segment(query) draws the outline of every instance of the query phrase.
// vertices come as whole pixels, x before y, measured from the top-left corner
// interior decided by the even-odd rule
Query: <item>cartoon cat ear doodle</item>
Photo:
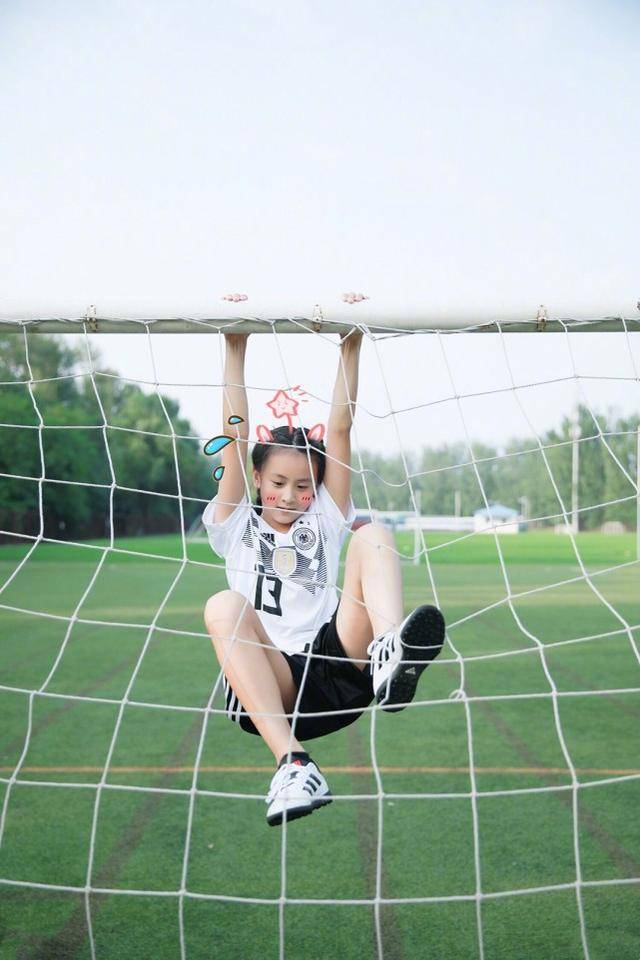
[[[259,441],[263,443],[267,443],[274,442],[272,434],[269,428],[265,425],[257,425],[257,436]]]
[[[257,426],[257,436],[260,442],[265,443],[274,442],[272,433],[267,426],[262,424]],[[308,438],[314,440],[322,441],[325,434],[325,426],[321,422],[313,426],[308,432]]]

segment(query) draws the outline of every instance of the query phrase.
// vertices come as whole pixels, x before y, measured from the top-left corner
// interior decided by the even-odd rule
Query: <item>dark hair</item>
[[[308,438],[309,428],[301,427],[294,428],[287,426],[279,426],[271,430],[273,443],[255,442],[251,455],[253,467],[260,473],[263,469],[271,453],[281,447],[293,447],[305,455],[308,448],[311,461],[317,465],[317,474],[316,487],[320,486],[323,480],[326,463],[325,459],[326,449],[323,441]],[[256,499],[256,512],[262,513],[262,503],[260,491],[258,491]]]

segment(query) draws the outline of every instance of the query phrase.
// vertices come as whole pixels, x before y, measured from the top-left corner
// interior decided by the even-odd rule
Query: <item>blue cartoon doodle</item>
[[[204,447],[204,453],[210,457],[218,453],[237,438],[224,435],[220,435],[213,438],[206,443]],[[214,479],[219,482],[224,474],[225,466],[219,466],[214,469],[213,474]],[[233,415],[228,418],[228,424],[233,425],[244,422],[243,418]]]

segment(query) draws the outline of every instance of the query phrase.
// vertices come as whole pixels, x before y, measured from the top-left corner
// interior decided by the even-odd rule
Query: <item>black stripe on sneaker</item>
[[[403,659],[394,668],[385,685],[377,692],[376,699],[385,711],[394,712],[404,709],[405,705],[413,699],[420,675],[430,663],[440,653],[445,637],[445,623],[441,611],[429,604],[417,608],[406,618],[399,631]]]

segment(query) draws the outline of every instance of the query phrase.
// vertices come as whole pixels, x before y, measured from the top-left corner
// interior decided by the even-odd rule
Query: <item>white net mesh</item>
[[[6,390],[27,389],[36,422],[30,426],[3,421],[5,443],[13,431],[32,430],[37,437],[40,475],[29,475],[18,460],[1,478],[34,486],[37,505],[37,530],[3,529],[5,544],[23,544],[23,555],[5,561],[0,594],[10,661],[17,655],[11,638],[39,622],[49,630],[48,664],[39,683],[1,682],[8,733],[0,830],[0,883],[4,887],[72,894],[83,901],[82,934],[92,959],[105,954],[94,927],[106,897],[172,899],[180,957],[198,955],[185,906],[196,901],[265,906],[278,912],[274,956],[296,955],[287,936],[289,911],[296,907],[357,907],[372,912],[371,942],[378,958],[401,956],[403,906],[468,904],[474,912],[472,944],[478,957],[500,956],[492,903],[543,894],[574,899],[562,915],[585,959],[591,956],[591,927],[584,897],[593,890],[638,888],[640,850],[627,830],[640,776],[636,745],[640,615],[635,541],[579,531],[595,516],[620,525],[637,503],[637,422],[603,423],[599,390],[615,386],[615,400],[637,411],[638,352],[629,322],[622,320],[615,338],[626,367],[615,374],[583,370],[569,320],[552,340],[554,354],[563,351],[563,375],[523,367],[523,352],[500,326],[494,339],[501,370],[494,388],[469,387],[455,338],[475,339],[452,331],[365,331],[367,362],[375,367],[382,414],[360,400],[353,430],[353,489],[356,506],[373,514],[378,486],[403,495],[407,513],[420,517],[420,493],[430,484],[445,483],[452,494],[468,476],[485,527],[434,536],[425,521],[415,521],[397,541],[405,575],[406,608],[429,598],[445,611],[448,645],[422,681],[415,700],[401,717],[389,718],[371,706],[359,722],[369,740],[354,741],[353,727],[336,739],[338,760],[333,763],[330,737],[322,755],[338,806],[354,810],[357,856],[364,883],[346,891],[334,877],[322,895],[299,879],[296,827],[285,823],[277,839],[276,880],[214,889],[202,882],[202,802],[222,802],[225,832],[236,836],[236,855],[258,872],[255,844],[242,838],[263,828],[261,781],[268,782],[269,761],[238,733],[231,748],[237,762],[210,763],[217,738],[229,738],[221,695],[222,678],[204,630],[179,628],[186,579],[196,576],[203,608],[211,573],[222,590],[224,568],[219,559],[196,557],[190,549],[185,508],[204,503],[184,482],[179,445],[189,439],[177,430],[156,366],[153,322],[142,322],[152,373],[151,383],[167,429],[123,428],[112,422],[102,397],[110,375],[97,370],[89,326],[81,323],[87,366],[81,376],[95,397],[109,482],[62,480],[49,474],[45,436],[51,430],[38,395],[44,383],[33,373],[30,324],[21,327],[26,379],[6,382]],[[125,793],[153,803],[141,817],[147,831],[163,798],[176,805],[175,822],[182,822],[173,883],[159,883],[152,860],[141,863],[139,886],[124,885],[106,850],[113,796]],[[85,871],[82,883],[39,879],[39,853],[18,854],[38,845],[38,826],[18,794],[29,790],[91,796],[75,844]],[[52,536],[46,526],[46,484],[88,486],[106,496],[107,542],[100,544]],[[117,652],[121,643],[128,678],[116,696],[58,683],[79,630],[99,630]],[[174,492],[119,484],[112,439],[118,430],[164,442],[176,478]],[[169,502],[175,510],[177,551],[119,542],[117,497],[125,493]],[[109,616],[109,565],[133,559],[162,570],[162,589],[153,588],[153,618]],[[200,703],[177,703],[153,659],[158,641],[190,644],[208,652],[206,694]],[[97,560],[66,614],[49,607],[38,564],[39,550],[65,543],[65,549]],[[508,520],[494,511],[500,482],[516,465],[529,464],[551,507],[523,518],[531,532],[507,538]],[[100,756],[100,763],[63,762],[65,725],[46,721],[51,707],[105,711],[98,743],[85,756]],[[446,410],[464,455],[452,464],[416,463],[416,422],[436,426]],[[383,477],[359,440],[361,418],[379,416],[402,469],[401,484]],[[591,503],[572,502],[570,457],[580,456],[586,472],[594,448],[614,480]],[[129,719],[146,714],[159,742],[166,719],[180,715],[189,749],[136,748]],[[512,449],[488,450],[474,438],[508,404],[519,417],[527,437]],[[552,434],[540,424],[538,397],[558,392],[557,420],[571,416],[577,399],[582,417],[580,435]],[[410,383],[400,406],[390,383],[395,356],[419,353],[425,380]],[[409,870],[412,855],[426,857],[418,836],[435,828],[442,803],[455,808],[449,845],[434,841],[435,855]],[[280,368],[252,388],[267,392],[279,378],[290,385],[304,378],[290,367],[277,325],[264,323]],[[437,880],[445,859],[455,860],[457,832],[466,836],[465,882],[459,890]],[[331,831],[326,813],[322,854],[338,874],[353,855]],[[506,849],[500,847],[500,819],[519,821]],[[529,543],[540,543],[540,556],[521,564],[515,554]],[[586,796],[617,791],[609,813]],[[502,870],[504,856],[541,861]],[[126,782],[137,771],[162,778],[157,782]],[[137,753],[145,762],[132,765],[117,760]],[[524,835],[531,814],[536,842]],[[554,525],[565,533],[549,548]],[[247,773],[255,774],[251,790],[241,787]],[[187,777],[183,786],[171,786],[173,774]],[[474,550],[482,551],[482,569],[473,563]],[[424,744],[437,729],[438,748]],[[97,594],[103,613],[90,613]],[[307,334],[335,346],[325,333]],[[349,788],[360,777],[369,790]]]

